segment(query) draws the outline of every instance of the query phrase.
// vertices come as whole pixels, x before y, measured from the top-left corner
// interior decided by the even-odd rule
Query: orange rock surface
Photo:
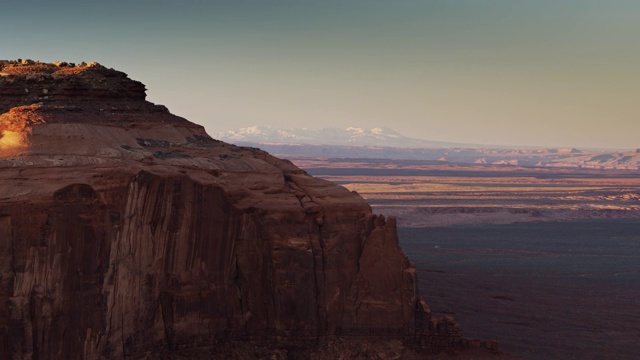
[[[211,346],[231,340],[303,345],[341,336],[381,336],[428,347],[430,319],[426,306],[418,297],[415,270],[399,247],[394,220],[372,214],[370,207],[361,197],[333,183],[312,177],[292,164],[254,148],[238,147],[211,139],[201,127],[146,101],[144,84],[129,79],[126,74],[94,64],[85,65],[0,62],[0,359],[59,359],[140,357],[149,352]]]

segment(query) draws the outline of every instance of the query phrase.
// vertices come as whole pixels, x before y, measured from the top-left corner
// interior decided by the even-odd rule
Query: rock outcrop
[[[438,350],[461,345],[459,329],[432,321],[425,303],[418,296],[415,269],[399,248],[394,219],[374,215],[366,202],[356,194],[327,181],[314,178],[287,161],[276,158],[258,149],[233,146],[210,138],[203,128],[146,101],[144,84],[129,79],[125,74],[99,65],[0,61],[0,359],[59,359],[140,358],[156,352],[211,346],[229,341],[305,346],[344,336],[379,336],[428,350],[435,338]]]

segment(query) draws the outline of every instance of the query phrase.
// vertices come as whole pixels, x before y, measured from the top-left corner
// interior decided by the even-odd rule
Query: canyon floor
[[[529,359],[635,359],[640,352],[640,306],[640,178],[637,171],[552,168],[533,168],[487,165],[460,165],[435,162],[288,157],[296,164],[313,174],[339,183],[367,199],[377,213],[398,216],[400,245],[418,269],[421,291],[435,315],[452,315],[462,324],[464,337],[493,338],[499,340],[503,351]]]
[[[401,247],[414,262],[418,270],[421,292],[434,313],[452,315],[462,326],[465,337],[491,337],[499,340],[503,351],[521,356],[525,359],[637,359],[640,349],[638,338],[640,334],[640,225],[637,220],[612,219],[608,220],[583,220],[495,225],[471,225],[431,228],[399,228]]]

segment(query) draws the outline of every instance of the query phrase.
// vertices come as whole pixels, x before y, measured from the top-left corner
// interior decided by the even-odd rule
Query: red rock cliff
[[[310,176],[287,161],[273,157],[259,149],[237,147],[211,139],[201,127],[169,113],[165,108],[145,101],[145,87],[120,72],[95,64],[72,66],[67,64],[13,63],[3,61],[0,70],[0,359],[35,359],[135,357],[157,348],[176,349],[210,345],[233,339],[303,345],[342,335],[383,336],[429,346],[428,311],[417,295],[415,269],[399,248],[394,219],[375,216],[363,198],[329,182]]]

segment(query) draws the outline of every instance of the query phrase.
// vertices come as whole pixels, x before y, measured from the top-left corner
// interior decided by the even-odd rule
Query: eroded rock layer
[[[356,194],[323,180],[312,177],[287,161],[273,157],[259,149],[237,147],[211,139],[201,127],[169,113],[166,108],[146,102],[144,86],[121,73],[96,64],[82,65],[0,62],[0,359],[34,359],[138,357],[160,349],[180,349],[214,345],[230,339],[302,345],[340,336],[383,336],[429,347],[429,329],[438,327],[417,295],[415,270],[398,246],[394,219],[374,215],[366,202]]]

